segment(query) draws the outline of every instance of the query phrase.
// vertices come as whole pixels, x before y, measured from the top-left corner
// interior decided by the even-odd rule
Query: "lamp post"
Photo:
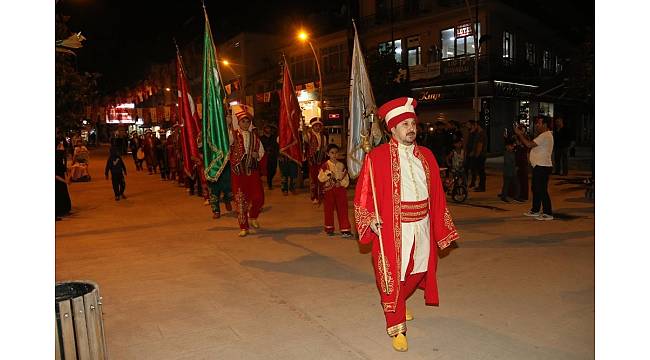
[[[474,117],[474,121],[478,123],[479,117],[478,89],[478,59],[480,52],[480,45],[478,41],[478,0],[476,0],[476,17],[475,17],[472,25],[474,30],[473,33],[475,53],[474,62],[474,96],[473,103]],[[470,7],[469,0],[465,0],[466,7],[469,15],[470,21],[472,21],[472,16]]]
[[[321,109],[324,107],[323,100],[323,83],[322,76],[319,59],[311,42],[309,39],[309,35],[304,31],[299,31],[298,38],[302,41],[308,43],[310,47],[315,58],[316,63],[319,77],[319,102]]]

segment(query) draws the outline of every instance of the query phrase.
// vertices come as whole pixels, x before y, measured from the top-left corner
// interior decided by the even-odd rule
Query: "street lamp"
[[[239,77],[239,75],[235,70],[230,62],[226,59],[222,59],[221,62],[224,66],[228,67],[236,77]]]
[[[307,42],[309,45],[315,58],[316,63],[319,77],[319,100],[321,111],[324,107],[323,102],[323,83],[322,76],[319,59],[311,42],[309,39],[309,35],[303,30],[301,30],[298,35],[298,39],[299,39],[303,42]]]

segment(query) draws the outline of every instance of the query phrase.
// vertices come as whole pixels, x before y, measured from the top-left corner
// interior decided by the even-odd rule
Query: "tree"
[[[376,103],[379,106],[392,99],[404,96],[409,96],[410,92],[409,85],[405,75],[406,73],[406,67],[395,60],[393,50],[389,48],[387,51],[372,51],[366,52],[367,56],[368,72],[371,83]]]
[[[92,104],[97,95],[97,80],[100,75],[96,73],[80,73],[76,67],[76,55],[71,51],[66,52],[57,52],[55,56],[55,107],[56,111],[55,120],[55,126],[61,130],[78,130],[81,126],[81,122],[83,118],[85,106]],[[56,33],[57,39],[66,39],[72,34],[66,26],[67,17],[56,15]]]

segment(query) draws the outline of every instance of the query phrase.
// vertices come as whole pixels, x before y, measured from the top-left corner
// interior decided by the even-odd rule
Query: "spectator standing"
[[[509,202],[508,195],[512,193],[513,195],[513,200],[517,202],[522,202],[519,198],[520,187],[517,175],[515,148],[515,143],[514,139],[508,138],[505,146],[503,172],[503,183],[501,192],[499,196],[503,202]]]
[[[272,191],[273,185],[272,187],[273,177],[275,176],[277,169],[278,165],[279,143],[275,140],[277,139],[271,126],[266,125],[263,130],[263,135],[259,137],[265,150],[265,154],[267,155],[267,173],[266,171],[268,189]]]
[[[468,161],[471,173],[470,188],[474,187],[476,192],[485,192],[486,180],[485,168],[486,154],[486,136],[485,132],[477,122],[472,120],[473,121],[469,121],[470,130],[468,138],[468,147],[467,151]],[[475,188],[477,176],[479,179],[479,183]]]
[[[523,201],[527,201],[528,199],[529,188],[528,184],[529,160],[528,162],[529,151],[528,147],[521,142],[515,134],[516,145],[515,152],[515,159],[517,170],[517,176],[520,187],[519,199]],[[530,140],[524,130],[525,128],[523,124],[519,124],[518,126],[522,131],[522,135],[526,140]]]
[[[534,125],[537,136],[531,141],[527,139],[523,136],[523,131],[519,128],[515,128],[515,132],[520,141],[529,148],[531,149],[529,157],[530,163],[533,168],[532,183],[532,191],[533,193],[532,208],[523,215],[527,216],[534,217],[538,220],[553,220],[551,199],[548,193],[548,180],[553,168],[552,157],[553,144],[554,140],[550,128],[551,122],[551,118],[546,116],[540,116],[535,119]],[[543,212],[539,211],[543,208]]]
[[[136,167],[136,171],[140,171],[141,169],[141,165],[138,161],[137,154],[139,146],[139,140],[137,136],[137,134],[134,130],[131,135],[131,138],[129,142],[129,146],[134,163]]]
[[[554,140],[554,160],[555,170],[552,175],[568,176],[568,159],[569,149],[571,145],[571,137],[568,130],[565,126],[563,117],[557,117],[555,120],[555,128],[553,132]]]

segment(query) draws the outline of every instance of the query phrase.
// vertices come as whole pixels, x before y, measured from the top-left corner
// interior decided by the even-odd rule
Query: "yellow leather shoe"
[[[257,228],[261,227],[260,226],[257,220],[255,219],[250,219],[250,223],[252,227]]]
[[[248,233],[248,231],[246,230],[241,230],[238,235],[241,237],[245,237]]]
[[[402,333],[400,333],[392,338],[392,345],[394,349],[395,350],[399,352],[406,352],[408,349],[408,345],[406,336]]]
[[[408,321],[410,321],[414,319],[414,318],[411,312],[407,309],[406,310],[406,314],[405,319]]]

